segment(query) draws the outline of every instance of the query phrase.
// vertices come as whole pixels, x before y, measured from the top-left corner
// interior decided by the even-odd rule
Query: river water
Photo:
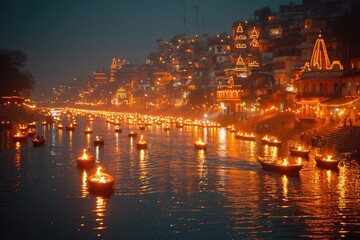
[[[174,123],[169,131],[164,131],[161,125],[154,124],[140,131],[136,124],[130,125],[127,120],[121,123],[123,133],[115,133],[114,125],[101,118],[90,121],[85,117],[77,117],[78,126],[75,131],[58,130],[55,124],[43,126],[37,122],[37,134],[45,136],[46,146],[34,148],[30,139],[21,143],[13,143],[10,131],[1,131],[0,174],[0,219],[1,239],[220,239],[301,238],[322,239],[357,238],[360,234],[360,165],[354,160],[347,160],[341,163],[338,172],[318,168],[312,155],[309,160],[303,160],[305,165],[298,176],[291,177],[263,170],[257,160],[257,155],[286,155],[288,151],[286,145],[280,148],[261,145],[259,139],[255,142],[236,139],[234,134],[223,128],[205,128],[189,126],[177,129]],[[96,196],[88,192],[87,177],[95,172],[95,168],[84,170],[77,168],[76,160],[84,147],[90,147],[98,162],[116,179],[114,193],[109,197]],[[129,138],[127,134],[131,129],[143,134],[148,143],[148,150],[137,150],[136,139]],[[195,150],[193,143],[200,137],[209,142],[208,150]],[[100,133],[105,139],[105,146],[93,147],[93,138]],[[95,132],[89,136],[83,132],[86,126],[91,126]]]

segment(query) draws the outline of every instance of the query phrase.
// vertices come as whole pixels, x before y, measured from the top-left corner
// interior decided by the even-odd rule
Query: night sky
[[[37,83],[36,93],[47,90],[62,83],[71,81],[75,78],[86,77],[98,69],[109,68],[112,58],[121,58],[134,63],[143,63],[148,54],[157,51],[157,39],[168,39],[175,35],[183,32],[184,0],[38,0],[6,0],[0,2],[0,48],[23,51],[28,57],[26,68],[33,74]],[[196,31],[196,6],[198,6],[198,22],[197,29],[202,33],[212,35],[223,32],[231,32],[232,22],[238,20],[251,19],[255,9],[259,9],[268,6],[277,11],[280,4],[288,4],[290,0],[185,0],[186,35],[194,35]],[[291,1],[298,4],[302,1]]]

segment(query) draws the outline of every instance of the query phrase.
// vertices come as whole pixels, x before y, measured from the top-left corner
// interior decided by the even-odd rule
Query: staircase
[[[337,151],[342,152],[352,151],[356,149],[360,148],[360,126],[354,126],[351,128],[348,126],[340,126],[337,124],[327,124],[320,127],[316,130],[316,135],[319,135],[325,138],[327,142],[328,146],[334,146]]]

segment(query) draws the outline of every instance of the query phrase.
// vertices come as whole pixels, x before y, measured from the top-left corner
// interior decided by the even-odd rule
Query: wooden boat
[[[143,124],[139,125],[139,130],[145,130],[145,126],[146,125]]]
[[[177,122],[176,125],[177,128],[183,128],[183,123],[181,122]]]
[[[233,133],[236,132],[236,129],[233,125],[229,130],[229,132]]]
[[[289,147],[289,150],[292,155],[301,157],[306,158],[308,158],[309,157],[310,149],[305,149],[301,147],[303,146],[294,147],[296,146],[293,146]]]
[[[69,126],[65,126],[65,129],[69,131],[74,131],[76,127],[75,125],[71,123]]]
[[[109,194],[113,192],[114,188],[114,182],[115,182],[114,178],[110,175],[104,172],[103,173],[103,168],[99,166],[97,169],[96,173],[93,174],[88,177],[89,192],[102,195],[105,194]]]
[[[141,136],[141,138],[137,143],[137,148],[140,149],[146,149],[147,147],[147,143],[144,139],[142,134]]]
[[[89,127],[88,127],[84,130],[84,134],[92,134],[93,132],[93,130]]]
[[[104,145],[104,140],[102,136],[100,135],[98,136],[96,136],[94,140],[95,141],[93,141],[95,146],[100,146]]]
[[[316,154],[318,155],[315,155],[315,160],[317,164],[317,166],[322,168],[335,170],[338,169],[338,165],[340,161],[340,159],[336,158],[335,159],[330,155],[325,156]]]
[[[248,134],[250,133],[237,132],[235,136],[235,138],[240,139],[248,140],[253,141],[255,141],[255,134],[252,133]]]
[[[64,126],[61,124],[60,123],[57,127],[58,130],[60,130],[64,129]]]
[[[13,136],[13,140],[14,142],[25,141],[27,138],[27,134],[21,133],[19,132],[14,135]]]
[[[122,130],[120,126],[116,126],[115,128],[115,132],[122,132]]]
[[[208,143],[203,141],[200,139],[194,142],[194,144],[195,148],[199,150],[203,149],[204,150],[208,149],[207,148]]]
[[[273,136],[269,136],[265,135],[261,140],[261,143],[264,144],[270,145],[273,146],[281,146],[281,141],[277,139],[277,138]]]
[[[128,137],[137,137],[137,133],[133,131],[131,131],[128,133]]]
[[[287,175],[295,175],[300,173],[298,172],[302,169],[303,165],[299,164],[293,164],[289,163],[286,159],[281,160],[281,159],[275,162],[271,160],[268,158],[266,158],[258,156],[258,160],[262,167],[266,170],[275,172]]]
[[[36,132],[36,131],[37,130],[32,128],[28,130],[27,133],[28,136],[34,136]]]
[[[43,137],[39,137],[41,138],[35,138],[32,140],[33,146],[33,147],[44,146],[46,141]]]
[[[80,168],[89,168],[94,166],[95,161],[95,157],[85,149],[83,150],[83,154],[79,156],[76,160],[77,160],[77,166]]]
[[[34,128],[35,130],[36,126],[36,122],[30,122],[32,123],[28,123],[27,126],[29,128]]]

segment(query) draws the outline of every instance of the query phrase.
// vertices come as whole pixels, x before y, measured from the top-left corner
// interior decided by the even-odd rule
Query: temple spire
[[[318,38],[315,43],[312,55],[310,62],[310,67],[312,68],[323,69],[321,70],[329,69],[331,64],[330,63],[330,62],[324,40],[321,36],[321,33],[320,33]]]
[[[110,73],[110,77],[109,82],[114,82],[115,80],[115,73],[117,70],[117,62],[115,58],[114,57],[111,64]]]

